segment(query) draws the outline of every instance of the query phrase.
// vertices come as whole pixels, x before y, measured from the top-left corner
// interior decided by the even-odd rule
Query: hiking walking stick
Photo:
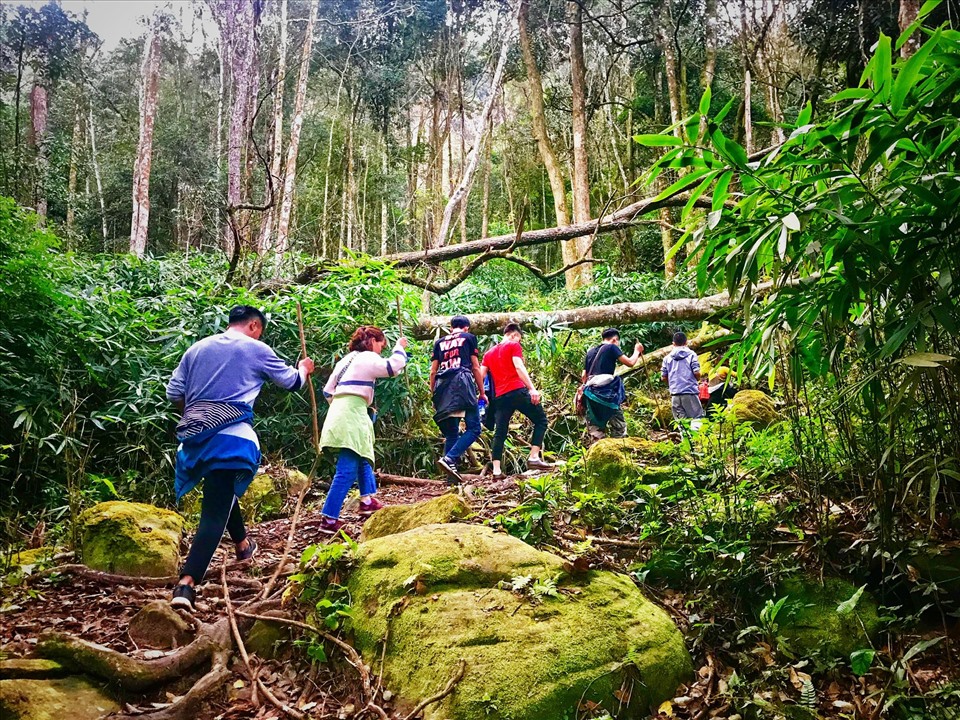
[[[401,300],[399,294],[396,297],[396,303],[398,314],[398,325],[400,337],[404,336],[402,317]],[[408,393],[409,396],[411,392],[408,372],[404,372],[404,378]]]
[[[307,380],[311,405],[312,415],[312,434],[315,451],[319,456],[320,450],[317,400],[314,387],[312,380],[312,376],[308,375]],[[298,300],[296,304],[298,326],[301,344],[301,349],[303,358],[308,357],[306,347],[305,333],[304,328],[301,305]]]

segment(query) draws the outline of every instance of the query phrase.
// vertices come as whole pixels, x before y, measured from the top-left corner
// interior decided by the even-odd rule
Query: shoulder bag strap
[[[597,348],[597,352],[593,361],[592,361],[587,373],[587,379],[592,375],[596,365],[600,358],[604,348],[602,344]]]
[[[336,389],[347,370],[359,354],[356,350],[351,353],[352,356],[337,376],[334,388],[334,390]]]

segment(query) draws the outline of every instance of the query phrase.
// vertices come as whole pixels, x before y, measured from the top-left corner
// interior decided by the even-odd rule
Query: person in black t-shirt
[[[620,347],[620,332],[615,328],[608,328],[602,332],[602,343],[587,351],[581,383],[585,386],[584,390],[587,412],[587,429],[591,440],[598,440],[608,436],[615,437],[626,437],[626,424],[621,405],[626,398],[622,379],[615,376],[616,365],[620,363],[628,367],[634,367],[643,351],[643,345],[637,341],[632,355],[628,357]]]
[[[478,400],[486,401],[479,361],[477,338],[469,332],[469,320],[464,316],[457,316],[451,319],[451,333],[435,342],[433,350],[429,381],[432,393],[435,412],[434,419],[445,439],[443,456],[437,461],[438,467],[447,474],[452,482],[460,483],[462,479],[457,468],[458,462],[481,434]],[[461,434],[461,418],[466,426]]]

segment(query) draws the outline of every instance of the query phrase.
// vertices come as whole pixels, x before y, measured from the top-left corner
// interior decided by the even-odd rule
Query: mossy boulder
[[[600,440],[593,444],[586,453],[584,461],[584,472],[573,481],[580,489],[607,494],[618,494],[625,485],[642,478],[647,467],[662,467],[664,458],[672,452],[673,446],[667,443],[655,443],[644,438],[608,438]]]
[[[413,504],[389,506],[374,513],[364,525],[360,538],[361,542],[402,532],[425,525],[456,522],[472,514],[472,510],[468,504],[456,494],[448,493],[425,501]]]
[[[293,469],[283,471],[275,476],[264,472],[257,474],[240,500],[240,507],[246,523],[253,523],[276,516],[283,509],[285,489],[307,481],[307,477],[301,472]],[[201,508],[203,483],[202,482],[182,499],[181,511],[191,527],[195,527],[199,520]]]
[[[245,640],[247,651],[254,653],[263,659],[274,659],[278,657],[283,648],[289,645],[292,639],[290,626],[281,622],[272,622],[258,619],[251,628]],[[288,618],[288,614],[274,610],[263,614],[268,617],[272,616],[282,618]]]
[[[737,422],[751,422],[762,429],[782,419],[771,398],[760,390],[741,390],[733,398],[729,404],[734,410]]]
[[[441,689],[463,659],[466,672],[450,696],[423,711],[425,720],[547,720],[574,714],[582,702],[591,702],[627,717],[638,717],[674,694],[678,684],[692,677],[692,664],[681,635],[665,613],[647,600],[627,576],[599,570],[566,578],[562,559],[481,525],[445,524],[425,526],[359,544],[356,568],[347,581],[355,609],[351,624],[357,647],[371,664],[378,660],[381,640],[389,635],[384,667],[385,683],[407,704],[414,704]],[[537,602],[508,590],[510,581],[517,577],[557,584],[558,595]],[[629,696],[618,691],[630,687]]]
[[[0,679],[0,716],[6,720],[86,720],[96,720],[121,709],[118,703],[89,681],[80,677],[68,677],[60,679]]]
[[[82,562],[90,568],[107,572],[131,576],[159,577],[175,575],[179,565],[179,547],[184,521],[177,513],[145,504],[117,501],[111,501],[99,504],[87,510],[79,516]]]
[[[789,650],[805,657],[817,652],[833,657],[846,657],[855,650],[868,647],[878,634],[880,627],[877,602],[869,592],[864,591],[855,603],[850,602],[858,592],[857,586],[841,578],[824,578],[822,585],[818,579],[800,576],[786,579],[777,590],[777,597],[789,597],[776,618],[780,634],[787,642]]]
[[[10,561],[10,565],[31,566],[46,562],[51,561],[56,552],[56,548],[49,546],[23,550],[11,556]]]
[[[651,424],[653,427],[661,429],[668,429],[672,427],[673,419],[670,399],[656,399],[641,395],[636,398],[636,403],[648,409],[652,413]]]

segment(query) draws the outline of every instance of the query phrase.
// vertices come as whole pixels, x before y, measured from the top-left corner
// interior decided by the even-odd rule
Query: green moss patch
[[[0,717],[13,720],[96,720],[121,709],[119,704],[90,682],[80,677],[69,677],[60,679],[0,679]]]
[[[678,684],[691,676],[691,662],[682,637],[667,615],[647,600],[626,576],[608,572],[592,572],[572,578],[563,577],[563,560],[484,526],[440,523],[361,543],[357,567],[348,580],[355,614],[352,624],[356,645],[370,663],[378,660],[381,641],[390,631],[385,663],[385,684],[410,705],[440,690],[463,659],[467,671],[452,695],[425,711],[425,720],[552,719],[574,712],[582,700],[595,702],[624,717],[635,717],[673,694]],[[531,577],[531,582],[556,580],[559,594],[537,603],[500,586],[516,577]],[[613,694],[626,687],[630,695],[623,704]]]
[[[457,495],[449,493],[419,503],[386,507],[374,513],[364,525],[360,540],[364,541],[399,533],[424,525],[450,523],[468,517],[473,512],[469,505]]]
[[[762,391],[754,390],[740,390],[729,403],[734,410],[737,422],[751,422],[759,427],[764,428],[782,419],[781,415],[776,409],[772,399]]]
[[[585,456],[584,472],[578,481],[581,489],[608,494],[618,494],[626,484],[635,482],[644,476],[648,467],[663,467],[663,460],[673,452],[673,446],[668,443],[657,443],[641,438],[607,438],[598,441],[590,447]]]

